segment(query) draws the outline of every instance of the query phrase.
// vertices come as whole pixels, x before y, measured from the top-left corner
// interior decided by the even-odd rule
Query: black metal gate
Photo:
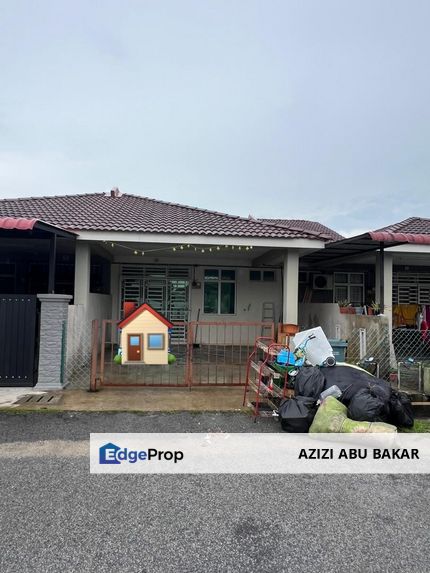
[[[37,295],[0,295],[0,387],[11,386],[34,386],[36,382],[37,310]]]

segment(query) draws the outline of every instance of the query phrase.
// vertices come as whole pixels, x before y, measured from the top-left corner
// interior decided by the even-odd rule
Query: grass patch
[[[400,432],[413,433],[430,433],[430,420],[415,420],[414,425],[412,428],[405,428],[399,429]]]

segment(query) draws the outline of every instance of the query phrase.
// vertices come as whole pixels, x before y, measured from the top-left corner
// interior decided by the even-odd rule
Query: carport
[[[59,239],[63,241],[62,252],[65,247],[74,249],[75,234],[35,219],[0,217],[0,346],[3,350],[0,354],[0,386],[34,386],[37,380],[39,345],[39,306],[38,295],[55,294],[57,251],[57,243]],[[40,277],[31,273],[31,265],[40,264],[39,270],[47,269],[47,272]],[[40,284],[46,287],[41,291],[37,288]]]

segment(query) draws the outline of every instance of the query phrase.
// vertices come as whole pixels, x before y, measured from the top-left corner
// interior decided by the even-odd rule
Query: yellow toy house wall
[[[128,361],[128,343],[127,339],[129,334],[138,334],[142,335],[143,343],[143,358],[142,362],[146,364],[168,364],[168,327],[157,319],[151,312],[145,310],[121,330],[121,337],[122,359],[123,363]],[[165,343],[163,350],[152,350],[148,349],[148,334],[164,334]],[[140,363],[133,361],[132,363]]]

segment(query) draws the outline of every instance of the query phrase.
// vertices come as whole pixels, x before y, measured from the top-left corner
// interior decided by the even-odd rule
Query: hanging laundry
[[[402,326],[416,327],[417,314],[421,307],[417,304],[400,304],[393,307],[393,321],[395,327]]]

